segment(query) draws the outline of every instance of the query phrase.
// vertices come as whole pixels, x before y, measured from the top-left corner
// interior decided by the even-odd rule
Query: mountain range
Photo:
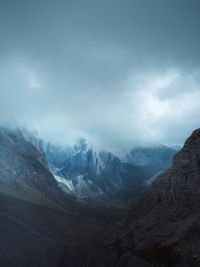
[[[75,145],[66,147],[64,148],[50,144],[44,144],[43,149],[48,166],[61,188],[68,193],[73,193],[79,196],[86,197],[100,197],[107,196],[116,198],[125,201],[135,198],[140,195],[155,176],[166,169],[171,166],[172,158],[176,151],[173,149],[166,146],[162,145],[156,147],[140,148],[133,149],[125,155],[121,156],[117,156],[108,151],[96,151],[92,148],[88,146],[86,140],[80,139]]]
[[[118,157],[107,151],[96,151],[87,145],[86,141],[81,139],[78,143],[71,147],[63,148],[41,141],[27,132],[17,129],[0,128],[0,231],[1,237],[0,266],[11,267],[40,266],[47,267],[84,267],[103,266],[107,267],[158,266],[199,266],[200,262],[199,226],[200,180],[200,129],[196,130],[186,141],[182,149],[176,153],[173,149],[163,146],[130,149],[126,156]]]

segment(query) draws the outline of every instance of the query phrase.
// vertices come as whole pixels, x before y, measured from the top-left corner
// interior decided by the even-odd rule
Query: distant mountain
[[[34,194],[34,192],[40,193],[44,195],[48,195],[49,198],[56,198],[62,194],[52,174],[49,172],[47,164],[43,154],[30,142],[29,142],[24,138],[23,133],[19,130],[11,130],[4,128],[0,128],[0,184],[5,187],[7,187],[16,191],[18,190],[23,196],[23,192],[30,192],[29,197]]]
[[[128,162],[137,166],[140,166],[142,169],[149,182],[153,182],[153,181],[157,175],[171,167],[172,163],[173,156],[178,152],[174,149],[164,145],[158,145],[160,146],[144,147],[140,147],[132,149],[124,158],[124,161]]]
[[[80,196],[85,196],[114,195],[118,198],[126,200],[137,198],[144,190],[147,184],[151,183],[157,175],[171,166],[172,158],[176,152],[175,150],[163,145],[155,147],[141,148],[132,149],[125,157],[121,158],[114,156],[111,152],[105,151],[96,152],[93,148],[88,147],[86,140],[82,139],[72,147],[63,148],[49,144],[44,145],[44,153],[50,169],[58,182],[60,187],[65,191],[69,193],[74,193]]]
[[[145,176],[141,168],[133,164],[123,162],[111,153],[103,151],[97,152],[91,148],[87,147],[86,140],[82,139],[71,148],[62,149],[53,145],[49,144],[45,146],[44,150],[49,167],[54,175],[55,178],[63,189],[68,192],[73,192],[80,196],[113,195],[127,191],[131,189],[132,195],[141,193],[145,186]]]

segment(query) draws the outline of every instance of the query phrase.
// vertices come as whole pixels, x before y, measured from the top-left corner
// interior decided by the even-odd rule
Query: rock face
[[[167,202],[172,204],[181,203],[181,207],[185,205],[194,205],[198,204],[200,196],[200,141],[200,130],[195,130],[189,139],[187,139],[184,146],[182,150],[177,153],[174,157],[173,162],[173,166],[167,171],[159,176],[153,185],[149,193],[154,200],[162,202]]]
[[[173,166],[167,171],[159,176],[146,194],[142,202],[141,202],[130,209],[128,217],[126,221],[119,231],[121,231],[121,236],[123,236],[120,241],[118,247],[132,255],[138,256],[150,264],[158,264],[155,266],[199,266],[200,264],[200,183],[200,129],[198,129],[187,139],[182,150],[175,155],[173,162]]]
[[[25,192],[29,188],[31,192],[35,190],[41,193],[50,197],[59,197],[60,191],[55,180],[53,176],[49,171],[44,157],[42,153],[36,149],[36,147],[25,139],[22,132],[19,130],[14,131],[2,128],[0,130],[0,183],[5,186],[9,186],[10,190],[12,188],[18,190],[18,188],[22,192],[24,187],[26,187]]]

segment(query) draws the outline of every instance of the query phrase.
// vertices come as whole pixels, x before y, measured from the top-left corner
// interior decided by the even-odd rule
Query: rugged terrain
[[[119,218],[119,213],[112,210],[104,209],[78,201],[74,196],[66,194],[60,189],[56,181],[48,168],[42,153],[30,142],[25,139],[21,131],[14,131],[2,128],[0,130],[0,237],[1,248],[0,251],[0,266],[10,267],[41,266],[55,267],[60,266],[83,266],[84,258],[87,253],[88,247],[99,231],[105,228]]]
[[[133,149],[128,153],[119,157],[108,151],[96,151],[94,148],[90,147],[84,139],[80,139],[74,146],[61,147],[51,144],[44,144],[43,148],[46,159],[50,169],[59,185],[65,192],[72,193],[79,196],[102,199],[110,199],[111,202],[128,202],[136,200],[144,192],[147,187],[147,185],[153,181],[154,177],[171,166],[173,156],[176,151],[163,145],[162,146],[143,148],[137,148]]]
[[[131,188],[132,190],[132,195],[140,194],[145,186],[145,176],[142,169],[138,166],[127,162],[123,162],[117,157],[110,152],[103,151],[97,152],[92,148],[88,147],[85,140],[83,138],[71,148],[60,149],[52,145],[47,145],[44,150],[50,169],[54,175],[60,186],[68,192],[74,193],[80,196],[95,197],[100,196],[113,196],[119,192],[126,191]]]
[[[114,240],[110,243],[120,252],[121,257],[127,254],[128,261],[137,262],[138,258],[145,260],[139,266],[200,266],[200,216],[199,212],[200,208],[200,129],[198,129],[187,139],[182,150],[175,155],[173,162],[173,166],[168,170],[159,176],[145,195],[144,199],[139,203],[130,208],[127,219],[123,221],[121,225],[113,231]]]
[[[11,267],[39,266],[48,267],[84,267],[103,266],[107,267],[156,266],[199,266],[200,262],[200,230],[199,218],[200,198],[200,130],[196,130],[186,142],[182,150],[174,156],[173,164],[171,168],[159,175],[144,195],[143,199],[133,203],[127,212],[121,209],[99,205],[95,199],[87,201],[66,192],[59,184],[50,170],[41,146],[36,142],[36,144],[20,131],[0,128],[0,233],[1,237],[0,266]],[[74,177],[87,167],[90,161],[92,171],[94,167],[94,153],[89,150],[78,151],[76,154],[71,155],[68,167],[64,163],[66,169],[58,170],[67,175],[75,173]],[[113,162],[124,168],[123,162],[112,155],[106,154],[105,169],[113,170]],[[79,165],[80,169],[73,167]]]

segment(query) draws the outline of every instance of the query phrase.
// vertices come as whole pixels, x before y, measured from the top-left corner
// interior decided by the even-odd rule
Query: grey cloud
[[[129,0],[85,1],[21,0],[17,1],[7,0],[0,0],[0,58],[0,121],[15,120],[30,127],[37,128],[43,137],[62,142],[73,139],[75,135],[84,135],[100,146],[115,149],[125,149],[130,146],[151,143],[181,143],[192,129],[199,127],[198,114],[200,110],[199,95],[199,77],[200,61],[199,54],[200,32],[198,31],[200,24],[199,14],[200,2],[193,0],[160,1],[156,0]]]

